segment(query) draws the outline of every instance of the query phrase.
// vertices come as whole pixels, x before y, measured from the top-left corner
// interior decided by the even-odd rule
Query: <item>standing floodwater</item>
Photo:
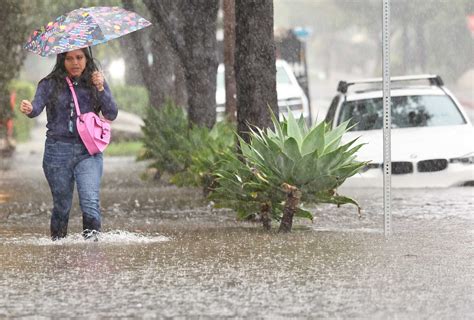
[[[257,224],[236,222],[232,213],[224,210],[212,210],[202,198],[200,190],[184,189],[141,181],[137,176],[146,167],[128,158],[108,158],[102,193],[104,232],[98,242],[86,242],[81,238],[81,213],[76,209],[71,212],[70,237],[57,242],[49,242],[50,195],[36,156],[18,157],[11,170],[2,172],[0,207],[0,318],[18,317],[57,318],[143,318],[188,317],[222,318],[228,317],[269,318],[338,318],[457,319],[474,317],[473,280],[473,188],[398,190],[393,192],[393,236],[388,242],[383,239],[382,190],[346,190],[342,192],[358,199],[364,210],[360,220],[356,208],[349,206],[338,208],[326,205],[312,208],[315,215],[314,223],[298,220],[292,234],[265,233]]]

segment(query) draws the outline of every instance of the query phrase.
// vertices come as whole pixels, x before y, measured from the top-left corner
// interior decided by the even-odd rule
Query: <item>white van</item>
[[[280,120],[283,115],[287,116],[287,109],[291,110],[293,114],[297,119],[302,115],[309,122],[309,118],[310,116],[308,99],[298,82],[289,64],[283,60],[276,60],[276,67],[277,73],[276,77],[277,87],[277,93],[280,117]],[[225,90],[224,65],[220,64],[218,68],[216,96],[217,112],[217,122],[223,119],[225,112]]]

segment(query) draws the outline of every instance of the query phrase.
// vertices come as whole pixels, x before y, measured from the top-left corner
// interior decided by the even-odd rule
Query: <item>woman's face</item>
[[[67,53],[65,59],[65,68],[67,72],[70,77],[77,77],[81,76],[86,66],[87,59],[86,59],[84,52],[80,49],[68,52]]]

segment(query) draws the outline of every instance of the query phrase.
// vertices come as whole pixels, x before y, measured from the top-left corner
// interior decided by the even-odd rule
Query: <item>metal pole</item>
[[[384,206],[384,233],[386,239],[391,235],[392,230],[391,221],[391,109],[390,86],[390,0],[383,0],[383,26],[382,31],[383,53],[383,160],[383,170],[384,174],[383,178]]]

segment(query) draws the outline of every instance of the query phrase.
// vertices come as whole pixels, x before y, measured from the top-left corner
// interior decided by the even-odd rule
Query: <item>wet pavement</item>
[[[98,242],[86,242],[80,237],[81,219],[76,196],[69,227],[70,236],[63,241],[51,242],[48,237],[51,197],[41,170],[41,154],[34,150],[18,152],[9,169],[0,171],[0,318],[54,319],[67,318],[246,318],[284,319],[288,318],[439,319],[474,319],[473,272],[474,188],[395,190],[393,194],[393,235],[388,241],[383,238],[382,189],[340,190],[356,198],[364,209],[360,218],[353,206],[307,206],[315,215],[314,223],[298,219],[292,234],[265,233],[259,224],[235,221],[234,213],[227,210],[216,210],[203,199],[199,190],[179,188],[162,183],[144,182],[139,177],[145,168],[145,163],[136,163],[130,158],[106,158],[102,198],[104,232]]]

